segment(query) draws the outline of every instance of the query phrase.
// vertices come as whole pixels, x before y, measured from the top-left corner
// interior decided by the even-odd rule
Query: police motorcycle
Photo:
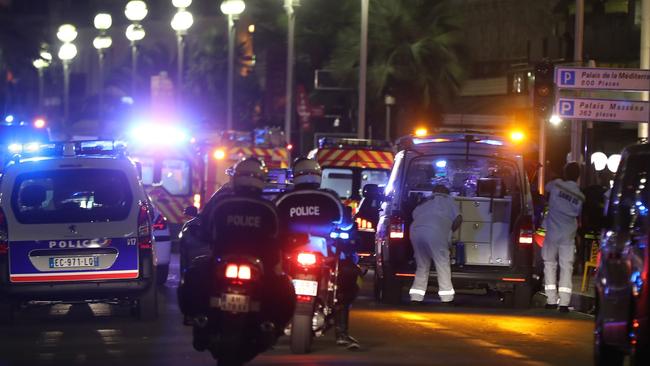
[[[354,247],[356,236],[356,227],[352,220],[351,210],[344,208],[338,199],[327,191],[310,189],[300,190],[304,180],[310,181],[310,174],[305,172],[315,168],[320,173],[320,167],[311,159],[303,163],[297,162],[294,166],[294,184],[297,189],[278,198],[276,203],[284,230],[288,235],[292,248],[286,251],[285,267],[292,279],[295,290],[296,304],[290,328],[286,329],[290,336],[290,348],[293,353],[302,354],[310,352],[314,338],[322,336],[332,328],[337,328],[337,344],[347,346],[352,342],[358,349],[358,342],[347,335],[348,306],[356,295],[356,289],[351,297],[349,289],[342,288],[341,274],[350,272],[349,267],[341,265],[346,257],[355,256]],[[356,285],[356,277],[359,273],[356,264],[351,268],[355,277],[352,281]],[[338,343],[341,337],[347,344]],[[316,168],[309,167],[313,162]],[[321,180],[318,175],[318,181],[317,188]],[[301,167],[306,168],[301,172]],[[345,298],[349,299],[346,304]]]
[[[192,319],[194,348],[199,351],[208,350],[217,361],[218,365],[242,365],[273,345],[290,319],[294,307],[293,288],[289,278],[279,270],[281,255],[277,246],[278,217],[274,205],[260,198],[266,170],[257,159],[244,159],[235,166],[233,178],[234,193],[222,196],[204,215],[210,232],[211,254],[195,258],[184,273],[178,290],[179,304],[184,315]]]

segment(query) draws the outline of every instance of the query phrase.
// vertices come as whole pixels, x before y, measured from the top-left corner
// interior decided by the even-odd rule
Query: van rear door
[[[9,228],[9,262],[10,282],[18,283],[135,279],[139,276],[139,252],[137,242],[137,206],[132,188],[136,183],[121,170],[74,167],[69,169],[31,170],[16,175],[11,188],[11,211],[7,213]]]

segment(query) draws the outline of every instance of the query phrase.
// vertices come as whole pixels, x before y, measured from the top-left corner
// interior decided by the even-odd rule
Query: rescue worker
[[[432,195],[418,204],[412,212],[413,221],[410,227],[410,238],[413,246],[416,263],[416,272],[413,284],[409,292],[412,303],[422,303],[426,292],[429,278],[431,261],[432,259],[435,265],[439,289],[438,294],[443,304],[453,304],[455,292],[451,281],[450,244],[451,233],[459,228],[462,222],[462,217],[459,212],[458,206],[451,196],[448,188],[442,184],[436,184],[432,190]]]
[[[542,254],[544,262],[545,292],[547,299],[546,309],[556,309],[558,305],[558,292],[559,294],[559,311],[568,313],[572,290],[572,280],[576,233],[577,229],[577,219],[580,215],[585,198],[578,185],[580,173],[580,165],[576,162],[570,162],[565,165],[563,172],[563,179],[556,179],[548,183],[545,188],[548,199],[548,213],[544,221],[546,232]],[[559,283],[556,281],[558,262],[560,267],[560,274]]]
[[[265,182],[265,168],[259,160],[249,157],[236,164],[232,180],[232,190],[222,192],[218,199],[208,210],[203,212],[203,224],[207,230],[207,239],[211,248],[211,254],[193,259],[179,286],[179,304],[184,315],[195,316],[208,311],[210,286],[205,281],[211,277],[210,267],[214,257],[232,253],[260,257],[264,267],[261,314],[267,330],[270,324],[276,337],[280,335],[291,318],[295,305],[294,290],[290,278],[282,272],[281,263],[282,256],[278,238],[279,223],[276,208],[272,203],[262,198],[262,192]],[[195,334],[195,347],[199,350],[205,349],[207,340]]]
[[[278,197],[276,201],[281,222],[283,237],[290,233],[305,233],[319,238],[323,238],[322,242],[326,244],[330,237],[330,233],[337,227],[353,226],[351,214],[347,213],[335,191],[321,189],[322,172],[318,162],[312,159],[298,158],[293,165],[293,176],[294,190]],[[337,286],[338,292],[338,304],[335,310],[336,325],[335,329],[337,345],[353,349],[361,348],[359,342],[349,335],[349,315],[350,307],[359,290],[357,282],[360,273],[354,248],[343,248],[339,264],[339,274]],[[320,248],[320,251],[327,255],[327,248]]]

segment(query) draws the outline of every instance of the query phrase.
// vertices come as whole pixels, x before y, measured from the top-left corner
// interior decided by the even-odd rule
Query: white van
[[[14,160],[5,168],[0,183],[0,307],[0,315],[9,320],[17,306],[32,301],[126,301],[135,307],[140,318],[151,319],[157,316],[156,274],[150,208],[133,162],[117,149],[112,141],[95,141],[43,145],[40,156]]]

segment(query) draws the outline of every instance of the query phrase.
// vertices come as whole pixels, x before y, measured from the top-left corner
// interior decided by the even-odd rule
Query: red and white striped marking
[[[43,282],[54,282],[77,281],[107,280],[130,279],[137,279],[139,275],[139,270],[125,270],[121,271],[102,271],[78,273],[48,273],[26,274],[10,274],[10,281],[14,283]]]

